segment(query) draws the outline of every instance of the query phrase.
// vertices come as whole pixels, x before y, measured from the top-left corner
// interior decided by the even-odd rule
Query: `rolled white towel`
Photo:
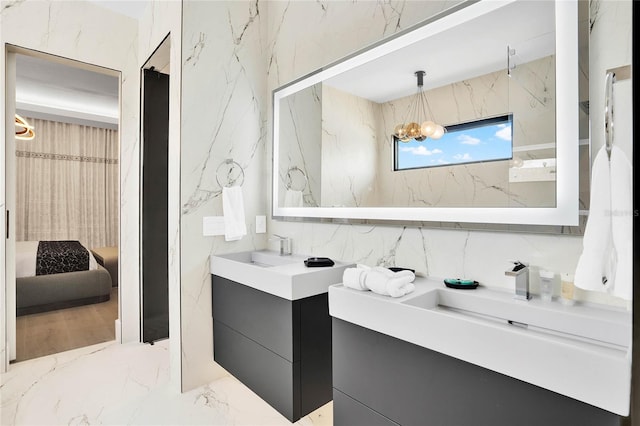
[[[372,280],[372,285],[368,285],[370,281],[367,278],[366,282],[367,286],[374,292],[383,295],[387,295],[393,297],[400,297],[415,291],[415,286],[413,282],[415,279],[415,273],[406,270],[395,272],[383,267],[374,267],[368,275],[377,274],[385,278]]]
[[[410,271],[403,271],[395,272],[383,267],[377,267],[371,268],[365,265],[357,265],[357,268],[346,268],[343,274],[343,285],[347,287],[362,291],[370,290],[378,294],[394,297],[400,297],[410,293],[416,289],[413,283],[416,274]]]
[[[365,277],[367,272],[365,269],[357,267],[358,268],[346,268],[343,273],[343,286],[347,287],[362,291],[366,291],[369,289],[364,285]]]

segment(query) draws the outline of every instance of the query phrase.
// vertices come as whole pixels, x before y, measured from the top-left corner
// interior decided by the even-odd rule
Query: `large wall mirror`
[[[465,2],[391,38],[273,91],[273,215],[277,218],[293,218],[419,222],[578,226],[579,95],[578,90],[578,2],[554,1],[489,1]],[[432,121],[446,130],[443,135],[428,128],[426,138],[418,132],[423,121]],[[417,122],[417,135],[406,134],[410,122]]]

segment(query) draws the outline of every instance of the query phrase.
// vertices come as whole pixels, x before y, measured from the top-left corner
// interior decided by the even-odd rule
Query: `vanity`
[[[536,425],[547,424],[611,426],[620,424],[620,415],[627,415],[629,407],[630,375],[631,313],[624,310],[595,305],[565,306],[556,301],[546,303],[538,298],[527,301],[516,300],[510,292],[479,287],[475,290],[447,289],[441,281],[417,278],[415,292],[397,299],[335,285],[329,289],[329,303],[333,324],[333,352],[334,422],[335,426],[360,424],[379,425]]]
[[[343,269],[353,265],[337,262],[332,267],[306,267],[304,261],[308,256],[282,256],[272,251],[255,251],[211,256],[213,333],[214,360],[247,386],[292,422],[332,400],[331,320],[328,311],[328,286],[342,281]]]

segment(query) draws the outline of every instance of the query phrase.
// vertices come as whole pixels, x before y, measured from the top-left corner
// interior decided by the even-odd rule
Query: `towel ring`
[[[237,182],[239,184],[237,186],[242,186],[244,182],[245,175],[244,170],[241,165],[232,159],[226,159],[221,163],[216,170],[216,181],[220,187],[229,187],[236,186]],[[226,184],[222,185],[220,177],[223,174],[222,180],[226,182]]]
[[[608,156],[610,159],[613,142],[614,129],[613,114],[613,84],[615,83],[616,77],[614,72],[611,71],[606,73],[605,82],[605,101],[604,118],[605,140],[605,145]]]
[[[297,190],[301,192],[305,190],[308,184],[308,179],[306,175],[303,170],[296,166],[293,166],[288,169],[286,176],[285,186],[287,190]],[[303,184],[301,189],[293,189],[293,179],[292,174],[296,172],[302,175],[303,180]]]

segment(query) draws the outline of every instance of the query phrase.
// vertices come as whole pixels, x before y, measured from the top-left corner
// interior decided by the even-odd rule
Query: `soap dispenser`
[[[515,293],[514,298],[521,300],[528,300],[531,298],[529,290],[529,268],[528,264],[518,261],[513,261],[514,267],[510,270],[505,271],[505,274],[508,285],[515,288]]]

